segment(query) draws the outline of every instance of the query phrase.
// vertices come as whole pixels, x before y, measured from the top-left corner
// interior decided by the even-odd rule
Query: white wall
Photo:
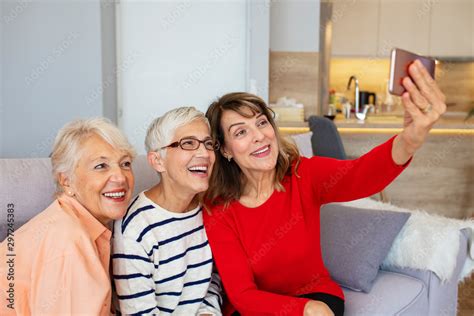
[[[247,52],[247,4],[245,0],[233,1],[190,1],[122,1],[118,8],[117,17],[119,84],[119,123],[139,152],[145,152],[143,143],[147,126],[154,118],[175,107],[187,105],[193,105],[204,112],[212,100],[223,94],[233,91],[243,91],[247,89],[248,68]]]
[[[60,127],[74,118],[103,115],[114,120],[116,108],[115,93],[122,104],[118,114],[120,125],[142,153],[145,130],[151,120],[171,108],[182,105],[194,105],[204,111],[213,99],[227,92],[249,90],[249,78],[257,79],[258,94],[267,100],[268,86],[269,18],[270,0],[167,0],[122,0],[117,10],[117,47],[115,47],[114,11],[117,1],[108,0],[100,4],[98,0],[0,0],[1,19],[0,38],[0,158],[29,157],[46,157],[50,152],[53,139]],[[114,75],[119,77],[117,89]],[[119,55],[115,64],[114,56]]]
[[[249,0],[248,14],[249,46],[249,88],[250,92],[257,94],[267,102],[269,97],[269,68],[270,34],[270,8],[271,4],[270,0]]]
[[[319,48],[320,0],[276,0],[271,2],[270,25],[271,25],[270,42],[270,49],[273,51],[299,52],[318,52]]]
[[[45,157],[49,155],[52,142],[59,128],[66,122],[75,118],[102,115],[101,72],[101,61],[100,4],[98,0],[76,1],[34,0],[22,1],[2,0],[0,5],[2,10],[1,23],[1,89],[0,93],[2,105],[0,128],[1,158],[20,157]]]

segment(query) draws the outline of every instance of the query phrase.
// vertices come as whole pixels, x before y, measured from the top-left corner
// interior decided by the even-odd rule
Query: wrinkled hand
[[[334,314],[327,304],[323,303],[324,302],[311,300],[306,303],[304,310],[304,316],[334,316]]]
[[[433,125],[438,121],[440,117],[446,110],[446,97],[440,90],[434,79],[430,75],[426,69],[418,59],[408,68],[410,77],[405,77],[402,82],[407,91],[402,96],[402,101],[405,109],[404,118],[404,129],[401,135],[405,144],[407,151],[416,151],[423,143]]]

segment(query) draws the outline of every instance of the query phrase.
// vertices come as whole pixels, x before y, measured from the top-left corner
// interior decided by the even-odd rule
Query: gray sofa
[[[346,315],[455,315],[457,303],[457,283],[460,272],[467,255],[467,232],[461,231],[459,237],[461,241],[461,250],[458,255],[456,271],[450,281],[442,284],[433,272],[410,269],[390,268],[383,270],[379,270],[372,288],[369,293],[360,292],[344,289],[346,300]],[[6,237],[7,217],[7,204],[13,204],[15,227],[17,229],[32,217],[51,203],[53,199],[54,187],[51,175],[50,159],[0,159],[0,241]],[[139,192],[157,181],[157,174],[149,168],[144,157],[138,157],[134,163],[134,170],[136,182],[135,192]]]

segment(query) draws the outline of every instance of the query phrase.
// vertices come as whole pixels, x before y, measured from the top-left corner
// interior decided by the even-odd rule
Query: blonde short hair
[[[112,123],[107,119],[100,117],[95,118],[75,120],[64,125],[59,131],[55,139],[51,155],[52,171],[56,186],[56,194],[61,194],[63,190],[59,182],[59,175],[62,173],[69,177],[73,176],[73,172],[81,156],[81,145],[92,135],[97,135],[113,147],[128,154],[133,159],[136,153],[133,147],[128,141],[125,135]]]
[[[165,157],[165,150],[160,149],[163,147],[169,145],[173,138],[177,129],[194,121],[195,120],[200,120],[210,127],[207,119],[203,113],[194,107],[180,107],[169,111],[154,120],[153,121],[148,128],[145,143],[146,152],[159,152],[162,157]]]

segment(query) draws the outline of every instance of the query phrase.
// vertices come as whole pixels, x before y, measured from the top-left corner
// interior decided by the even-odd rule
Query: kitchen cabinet
[[[377,50],[379,57],[386,57],[390,55],[390,51],[392,47],[398,47],[424,55],[429,55],[430,27],[430,10],[426,0],[401,0],[397,1],[389,0],[382,0],[380,3],[380,19],[378,37],[378,48]]]
[[[458,0],[452,1],[442,0],[434,3],[431,10],[430,55],[435,56],[458,57],[474,57],[474,21],[474,0]]]
[[[420,54],[441,57],[474,57],[474,0],[439,0],[435,1],[421,0],[335,0],[333,6],[333,37],[332,56],[375,57],[388,57],[392,47],[400,47]]]
[[[377,51],[377,33],[379,0],[336,0],[333,5],[332,23],[333,27],[332,46],[332,54],[338,56],[375,56]]]

